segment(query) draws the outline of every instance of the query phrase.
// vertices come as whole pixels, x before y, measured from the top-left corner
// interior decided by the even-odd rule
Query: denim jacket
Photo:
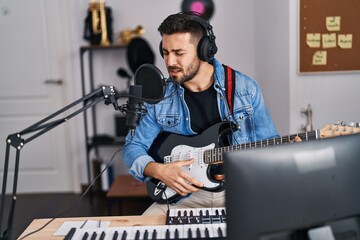
[[[128,134],[126,138],[126,143],[123,150],[123,158],[126,165],[130,168],[129,173],[142,182],[151,179],[144,177],[143,172],[145,167],[149,162],[154,161],[147,153],[154,139],[163,131],[184,135],[192,135],[197,134],[191,128],[191,121],[188,108],[184,99],[184,89],[180,86],[178,91],[170,98],[166,98],[176,90],[176,84],[169,83],[166,88],[165,99],[156,104],[144,104],[147,111],[136,128],[135,133],[131,142],[131,136]],[[237,144],[253,142],[269,138],[278,137],[278,133],[266,107],[261,91],[256,81],[241,73],[236,70],[236,85],[233,108],[233,114],[230,114],[225,95],[225,76],[222,64],[215,58],[214,63],[215,70],[214,77],[215,81],[213,86],[217,92],[217,102],[220,116],[223,121],[229,121],[236,122],[240,127],[241,131],[236,131],[233,135],[232,143]]]

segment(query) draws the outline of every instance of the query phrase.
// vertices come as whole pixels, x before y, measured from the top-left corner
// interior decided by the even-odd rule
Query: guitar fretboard
[[[223,153],[228,152],[244,150],[252,149],[257,148],[261,148],[278,145],[282,144],[289,143],[294,140],[295,137],[298,136],[304,141],[314,140],[318,139],[319,134],[319,130],[313,130],[315,131],[310,131],[302,133],[285,136],[274,138],[267,139],[259,141],[254,142],[235,145],[217,148],[212,149],[204,151],[204,163],[208,164],[215,163],[223,161]]]

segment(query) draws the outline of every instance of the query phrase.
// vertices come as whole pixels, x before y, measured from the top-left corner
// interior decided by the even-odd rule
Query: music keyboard
[[[75,233],[71,239],[74,240],[147,240],[145,239],[152,240],[156,239],[160,240],[165,239],[225,239],[226,235],[226,223],[221,223],[219,224],[196,224],[174,225],[143,226],[111,227],[103,228],[77,229]]]
[[[224,207],[220,208],[188,208],[174,209],[170,209],[167,213],[166,224],[170,225],[185,224],[213,224],[226,223],[226,211]]]

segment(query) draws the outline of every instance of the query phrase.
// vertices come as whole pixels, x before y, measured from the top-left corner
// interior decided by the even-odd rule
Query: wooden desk
[[[145,198],[148,200],[150,200],[147,193],[146,184],[143,182],[138,181],[130,175],[118,175],[112,184],[109,190],[106,195],[108,199],[109,211],[109,215],[111,215],[112,211],[112,205],[113,201],[118,201],[119,203],[119,211],[118,215],[122,215],[122,207],[123,207],[122,203],[124,199],[130,199],[132,200],[141,198]]]
[[[137,197],[146,197],[148,196],[145,183],[144,182],[140,182],[130,175],[118,175],[115,180],[112,184],[109,190],[106,195],[109,198],[118,198]]]
[[[110,227],[123,226],[139,226],[152,225],[150,226],[159,225],[165,225],[166,221],[166,215],[160,215],[158,216],[134,216],[100,217],[91,217],[81,218],[83,217],[75,218],[59,218],[54,220],[47,226],[42,230],[24,239],[29,240],[53,240],[51,239],[57,240],[64,239],[64,236],[53,236],[57,229],[66,221],[75,221],[94,220],[98,221],[101,219],[102,222],[106,221],[110,221]],[[51,219],[35,219],[27,228],[22,234],[19,238],[23,237],[23,236],[38,229],[47,223]]]

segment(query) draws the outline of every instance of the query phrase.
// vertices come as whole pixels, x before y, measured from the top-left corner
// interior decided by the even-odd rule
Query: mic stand
[[[102,86],[91,93],[81,98],[34,124],[18,133],[10,134],[6,140],[6,147],[2,189],[0,207],[0,240],[12,239],[12,234],[16,201],[17,184],[19,168],[20,155],[20,151],[24,145],[68,120],[94,106],[98,103],[104,100],[106,105],[112,104],[116,110],[120,110],[117,101],[118,97],[113,86]],[[3,231],[2,226],[2,221],[4,217],[6,188],[7,182],[7,177],[9,164],[10,146],[14,147],[16,151],[13,185],[11,207],[8,215],[7,228]],[[50,122],[49,121],[80,103],[84,103],[82,108],[70,114],[66,117]],[[35,133],[26,139],[22,138],[22,136],[31,133]]]

